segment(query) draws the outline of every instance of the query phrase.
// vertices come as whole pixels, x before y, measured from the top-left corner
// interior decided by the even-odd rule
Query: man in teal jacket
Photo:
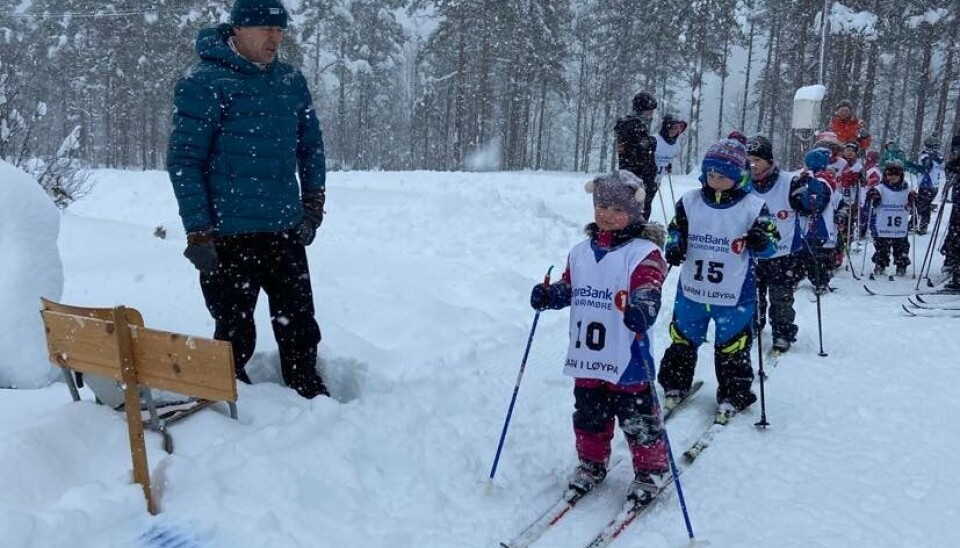
[[[231,12],[231,24],[202,30],[195,45],[200,61],[176,85],[172,129],[167,156],[167,167],[189,242],[184,254],[197,268],[206,305],[216,322],[215,338],[232,342],[238,380],[250,383],[244,367],[254,352],[256,337],[253,311],[261,288],[267,294],[274,334],[277,340],[283,380],[306,399],[329,394],[315,367],[321,334],[316,321],[305,245],[311,244],[322,221],[325,198],[325,160],[321,130],[306,82],[299,70],[275,59],[289,15],[279,0],[236,0]]]

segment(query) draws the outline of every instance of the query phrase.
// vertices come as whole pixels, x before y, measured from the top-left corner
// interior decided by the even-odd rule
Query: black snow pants
[[[206,305],[216,324],[214,338],[232,343],[237,379],[250,383],[244,368],[254,352],[256,340],[254,312],[261,288],[268,298],[272,326],[278,346],[283,381],[302,396],[309,398],[328,393],[317,371],[317,347],[321,339],[321,333],[315,318],[312,290],[305,248],[293,236],[291,231],[218,237],[215,240],[219,261],[218,269],[210,274],[201,274],[200,281]]]

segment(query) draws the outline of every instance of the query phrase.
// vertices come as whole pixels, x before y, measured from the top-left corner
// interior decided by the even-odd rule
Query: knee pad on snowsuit
[[[715,368],[718,381],[717,399],[719,403],[729,403],[738,409],[744,409],[756,401],[756,395],[750,390],[754,377],[750,356],[752,344],[752,331],[746,328],[730,340],[715,347]]]
[[[697,347],[678,330],[672,322],[669,330],[672,343],[666,350],[663,356],[658,374],[658,381],[665,391],[676,390],[688,390],[692,384],[697,362]]]
[[[619,394],[618,418],[620,419],[620,426],[628,442],[643,445],[650,445],[660,440],[661,425],[651,391],[653,387],[640,392]]]

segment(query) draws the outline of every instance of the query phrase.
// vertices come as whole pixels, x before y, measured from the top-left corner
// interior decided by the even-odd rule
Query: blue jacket
[[[175,89],[173,122],[167,157],[167,168],[175,193],[184,227],[188,232],[213,228],[221,235],[282,231],[298,226],[304,217],[300,196],[324,191],[325,182],[325,160],[322,135],[305,78],[292,66],[276,61],[262,69],[235,53],[226,41],[231,33],[229,25],[201,30],[195,47],[201,60],[178,83]]]

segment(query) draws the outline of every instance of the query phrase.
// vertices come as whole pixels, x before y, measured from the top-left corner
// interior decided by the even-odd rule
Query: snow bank
[[[0,256],[4,264],[0,272],[0,387],[33,388],[49,384],[55,376],[55,369],[47,362],[42,323],[38,312],[40,296],[56,300],[61,297],[63,286],[63,270],[57,246],[60,218],[60,212],[33,178],[9,164],[0,161]]]

